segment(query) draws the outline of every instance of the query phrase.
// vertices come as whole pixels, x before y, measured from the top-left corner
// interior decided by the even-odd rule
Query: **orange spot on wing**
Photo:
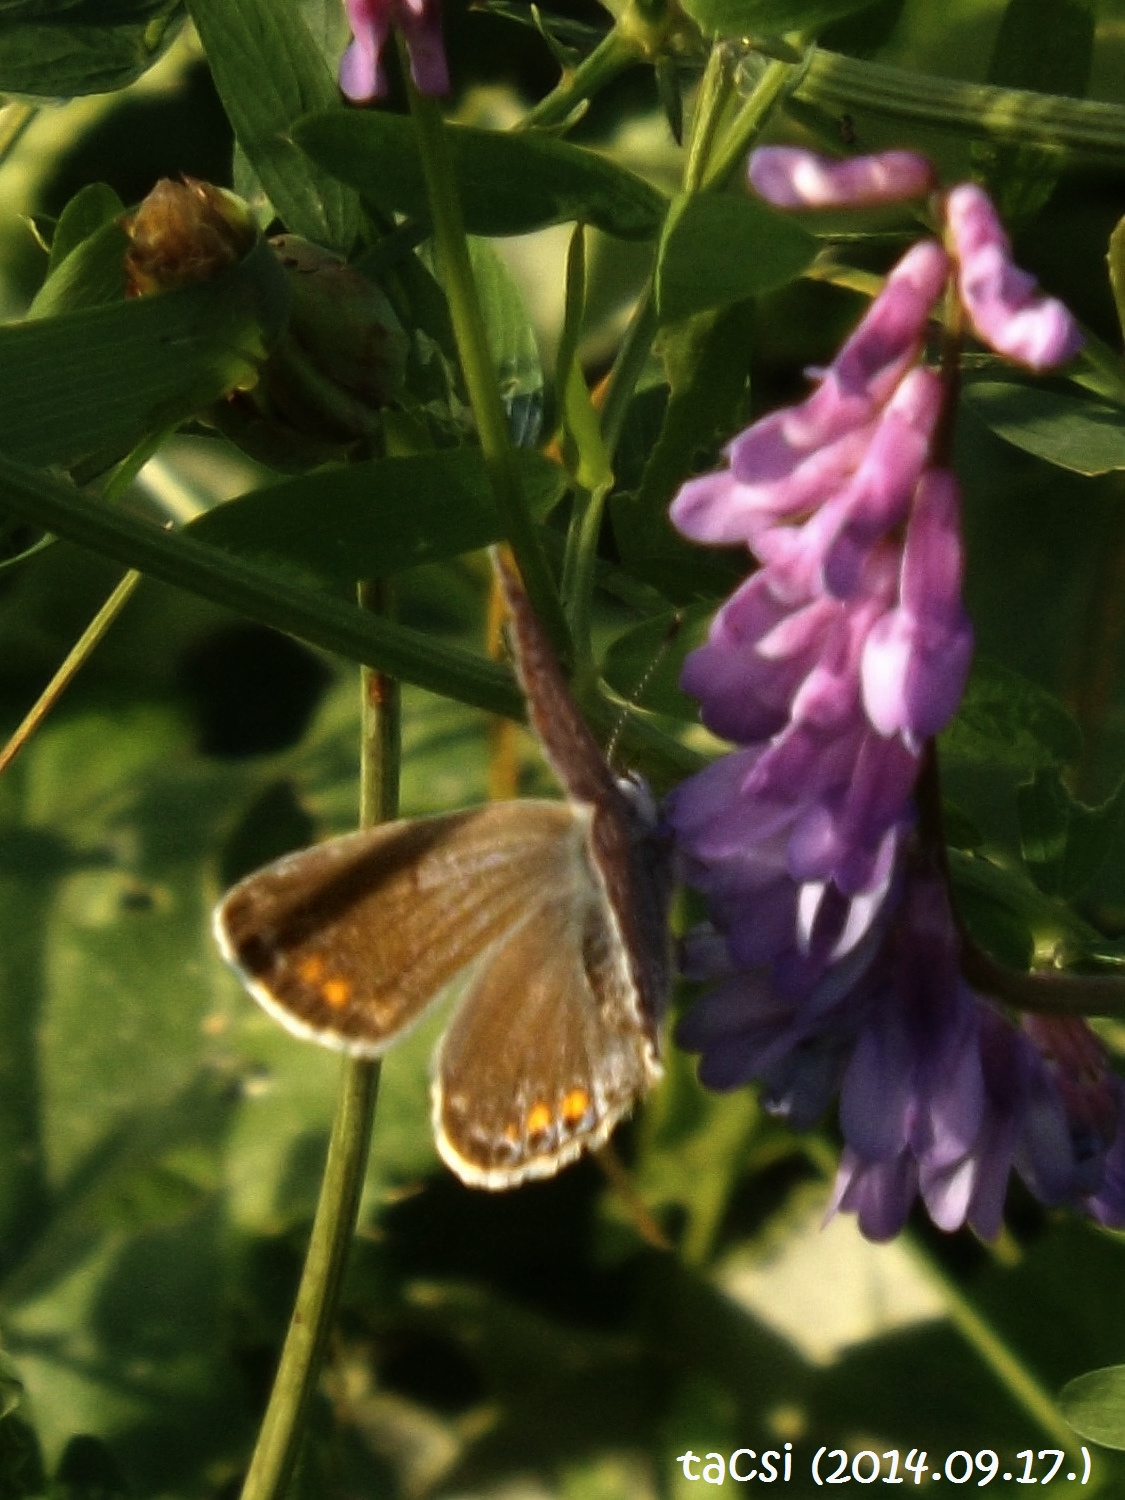
[[[297,966],[297,973],[301,980],[312,987],[319,984],[324,975],[325,965],[323,958],[319,955],[313,954],[302,959]]]
[[[543,1133],[549,1128],[552,1122],[552,1111],[545,1103],[537,1103],[530,1108],[525,1119],[525,1126],[527,1134],[534,1137]]]
[[[324,980],[320,987],[320,994],[323,1000],[332,1008],[339,1009],[348,1004],[353,992],[353,987],[350,981],[341,977],[335,977]]]
[[[562,1114],[566,1123],[571,1126],[576,1126],[582,1121],[590,1109],[591,1103],[590,1095],[584,1088],[576,1087],[568,1091],[564,1098],[562,1106]]]

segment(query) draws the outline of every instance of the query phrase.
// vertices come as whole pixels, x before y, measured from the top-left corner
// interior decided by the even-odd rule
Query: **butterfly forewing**
[[[448,815],[381,825],[289,855],[248,877],[229,892],[215,913],[218,942],[261,1005],[295,1033],[362,1055],[377,1056],[421,1015],[449,981],[525,919],[528,889],[559,887],[571,878],[577,844],[584,840],[583,821],[567,803],[527,802],[494,804]]]
[[[619,1119],[660,1076],[655,1032],[638,1012],[637,995],[612,914],[599,887],[586,868],[586,850],[578,848],[566,882],[541,893],[472,982],[442,1040],[436,1056],[433,1095],[435,1137],[444,1160],[468,1184],[495,1189],[550,1175],[585,1150],[602,1145]]]

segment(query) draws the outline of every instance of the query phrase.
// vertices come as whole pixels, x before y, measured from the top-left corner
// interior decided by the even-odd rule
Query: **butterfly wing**
[[[581,840],[574,809],[563,803],[525,801],[495,804],[434,818],[398,821],[340,837],[287,856],[245,878],[225,896],[215,912],[215,933],[221,949],[260,1004],[293,1033],[358,1055],[380,1056],[461,970],[525,921],[529,892],[558,886],[570,879],[576,839]]]
[[[468,1185],[495,1189],[511,1187],[531,1178],[550,1176],[587,1149],[602,1145],[618,1121],[661,1076],[656,1035],[650,1017],[644,1012],[602,885],[593,879],[584,838],[574,843],[565,879],[530,896],[525,917],[488,956],[457,1009],[436,1053],[433,1098],[434,1135],[444,1160]]]

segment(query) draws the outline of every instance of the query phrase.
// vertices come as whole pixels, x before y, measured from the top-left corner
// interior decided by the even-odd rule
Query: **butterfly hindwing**
[[[436,1053],[433,1097],[435,1137],[444,1159],[468,1184],[490,1188],[511,1187],[526,1179],[551,1175],[586,1149],[602,1145],[617,1122],[660,1076],[655,1032],[638,1010],[637,994],[605,894],[587,870],[585,848],[576,846],[569,879],[531,901],[523,920],[489,956],[459,1004]]]

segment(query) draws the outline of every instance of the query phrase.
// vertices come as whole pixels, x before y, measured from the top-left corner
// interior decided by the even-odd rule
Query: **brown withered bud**
[[[133,213],[121,221],[131,243],[125,257],[130,296],[140,296],[212,279],[241,260],[253,246],[258,236],[257,225],[240,199],[216,186],[187,176],[182,183],[162,178]]]

